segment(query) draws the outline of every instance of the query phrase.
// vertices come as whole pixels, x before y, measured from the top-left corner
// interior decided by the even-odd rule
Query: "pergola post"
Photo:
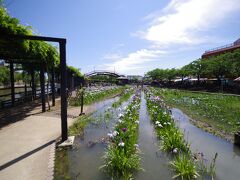
[[[11,100],[12,106],[14,106],[15,100],[15,94],[14,79],[14,71],[13,62],[10,62],[10,74],[11,88]]]
[[[51,83],[52,97],[52,106],[55,106],[55,75],[54,68],[52,68],[51,73]]]
[[[44,69],[43,65],[41,65],[40,74],[40,79],[41,93],[42,108],[42,112],[45,112],[46,111],[45,96],[45,80],[44,73]]]
[[[60,56],[61,74],[61,125],[62,137],[62,141],[64,141],[68,139],[68,135],[67,118],[67,99],[66,88],[67,84],[66,77],[66,41],[61,41],[59,42],[60,48]]]
[[[27,84],[25,82],[24,91],[24,95],[25,97],[24,98],[26,102],[27,99]]]
[[[71,75],[71,91],[75,90],[74,89],[74,77],[75,76]]]
[[[31,70],[31,78],[32,92],[32,99],[33,101],[36,97],[36,93],[35,82],[35,73],[33,67]]]

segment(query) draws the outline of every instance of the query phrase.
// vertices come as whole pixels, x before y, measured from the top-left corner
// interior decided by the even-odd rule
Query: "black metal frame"
[[[35,40],[40,41],[55,42],[59,43],[60,60],[61,76],[61,125],[62,141],[64,141],[68,139],[68,135],[67,118],[67,100],[66,89],[67,85],[66,76],[66,39],[61,38],[47,37],[39,36],[19,35],[6,35],[0,34],[0,39],[3,39],[8,41],[11,40],[18,40],[16,39],[23,40]],[[14,83],[13,67],[13,63],[9,63],[12,70],[11,73],[11,84]],[[12,86],[12,98],[14,101],[14,86]],[[45,102],[45,92],[42,96],[42,102]],[[42,72],[41,78],[44,83],[44,75]],[[14,59],[19,59],[23,57],[21,57],[15,58],[17,57],[11,57]],[[43,109],[44,110],[45,103],[42,103]],[[54,90],[55,92],[55,87]],[[44,90],[45,91],[45,87]]]

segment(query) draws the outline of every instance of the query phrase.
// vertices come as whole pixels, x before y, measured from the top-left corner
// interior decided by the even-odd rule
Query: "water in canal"
[[[107,133],[111,131],[116,123],[118,119],[118,115],[129,102],[124,102],[118,109],[110,108],[113,102],[117,101],[118,97],[112,99],[101,102],[103,103],[98,103],[97,111],[91,116],[96,120],[89,124],[84,130],[84,135],[81,137],[76,137],[73,149],[68,151],[69,165],[69,174],[71,178],[76,179],[89,179],[93,180],[98,179],[109,179],[99,168],[104,162],[102,157],[107,147],[105,140]],[[110,111],[111,117],[107,121],[105,116],[107,111]]]
[[[68,166],[68,173],[71,179],[83,179],[100,180],[111,179],[104,174],[100,169],[98,168],[104,164],[102,156],[106,150],[107,144],[105,140],[108,132],[112,130],[118,119],[118,115],[129,102],[130,101],[123,103],[121,107],[116,109],[112,108],[109,110],[113,102],[117,101],[118,97],[104,101],[98,104],[96,108],[98,110],[91,116],[96,120],[92,122],[85,128],[83,136],[75,139],[74,148],[67,150]],[[189,122],[189,117],[177,109],[172,109],[172,113],[178,125],[185,132],[185,137],[190,144],[192,152],[202,152],[204,156],[209,162],[214,156],[217,151],[218,154],[216,165],[216,179],[223,180],[238,180],[240,176],[240,149],[228,142],[206,132],[196,127]],[[134,178],[138,180],[172,179],[173,175],[174,175],[168,164],[170,160],[166,155],[166,154],[159,151],[159,143],[155,133],[153,124],[151,122],[147,111],[146,102],[144,98],[144,93],[142,93],[141,98],[139,133],[139,138],[138,142],[141,153],[141,166],[145,171],[139,171],[135,173]],[[110,111],[111,116],[107,122],[105,116],[107,111]]]
[[[102,172],[98,168],[104,164],[102,156],[106,150],[107,145],[104,140],[108,132],[112,130],[118,118],[117,115],[122,111],[123,107],[127,106],[128,102],[123,103],[121,107],[116,109],[112,109],[111,121],[107,123],[104,119],[104,113],[111,105],[116,99],[105,101],[102,103],[102,107],[98,107],[98,111],[93,114],[93,117],[98,120],[90,124],[85,128],[83,137],[76,137],[73,149],[68,150],[68,155],[69,173],[70,177],[74,179],[91,179],[95,180],[112,179],[108,177]],[[150,121],[146,106],[146,100],[144,99],[144,95],[142,92],[141,101],[140,115],[139,136],[139,147],[142,153],[141,156],[141,166],[145,171],[140,171],[135,174],[135,179],[144,180],[149,179],[153,180],[158,179],[170,179],[173,175],[169,169],[167,162],[169,161],[165,155],[159,151],[158,142],[156,136],[154,132],[154,128]]]
[[[156,137],[153,124],[150,122],[150,118],[148,112],[147,113],[146,101],[144,98],[144,93],[142,93],[141,100],[140,113],[139,122],[140,120],[139,129],[139,147],[142,153],[142,158],[141,167],[145,170],[138,173],[137,174],[135,179],[140,180],[151,180],[168,179],[172,179],[173,173],[172,175],[168,165],[169,159],[160,151],[159,150],[159,143]]]
[[[239,148],[235,146],[231,143],[223,139],[217,137],[198,128],[190,123],[189,118],[188,116],[184,114],[181,110],[175,108],[171,110],[174,117],[174,118],[178,123],[180,128],[184,131],[185,131],[185,137],[190,144],[192,152],[202,152],[207,160],[211,160],[214,156],[217,151],[218,155],[216,163],[216,179],[223,180],[239,180],[240,178],[240,148]]]

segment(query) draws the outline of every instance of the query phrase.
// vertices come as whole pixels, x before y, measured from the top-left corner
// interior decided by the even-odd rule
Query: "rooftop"
[[[232,51],[236,49],[240,48],[240,38],[235,41],[233,43],[222,46],[215,48],[205,51],[203,55],[202,54],[202,58],[206,58],[213,55],[217,55],[225,52]]]

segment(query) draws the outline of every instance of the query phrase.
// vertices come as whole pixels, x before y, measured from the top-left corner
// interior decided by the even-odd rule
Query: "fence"
[[[32,89],[30,86],[17,86],[19,87],[15,87],[15,89],[16,93],[14,94],[15,98],[14,104],[19,104],[24,102],[33,100],[41,97],[41,90],[40,86],[38,87],[36,87],[36,91],[34,95]],[[7,107],[9,107],[12,105],[11,92],[11,88],[0,88],[0,109]],[[45,86],[45,93],[47,96],[47,86],[48,86],[48,93],[51,94],[52,92],[51,87],[50,85],[46,85]],[[59,92],[58,86],[57,88],[56,86],[55,92]]]

